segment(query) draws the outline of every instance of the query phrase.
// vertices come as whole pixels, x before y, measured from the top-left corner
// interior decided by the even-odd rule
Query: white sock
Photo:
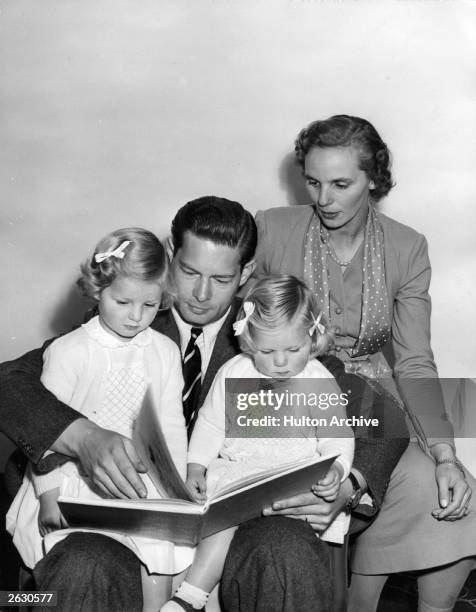
[[[454,606],[442,608],[432,606],[423,601],[424,600],[419,599],[418,606],[418,612],[452,612],[454,608]]]
[[[203,608],[207,601],[209,594],[201,589],[185,581],[184,580],[175,593],[175,596],[180,598],[190,604],[195,609],[199,610]],[[160,610],[160,612],[183,612],[183,608],[175,602],[169,600]]]

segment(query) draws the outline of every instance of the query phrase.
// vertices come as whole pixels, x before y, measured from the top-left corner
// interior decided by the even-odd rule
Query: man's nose
[[[193,294],[196,300],[202,302],[208,300],[211,296],[211,288],[210,279],[203,278],[199,278],[196,283],[194,288],[194,292]]]

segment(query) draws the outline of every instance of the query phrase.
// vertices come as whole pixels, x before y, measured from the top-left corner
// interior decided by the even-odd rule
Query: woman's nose
[[[320,207],[324,207],[328,206],[331,202],[331,196],[329,188],[322,186],[319,192],[318,201],[318,203]]]
[[[205,278],[199,278],[195,285],[193,294],[195,298],[198,301],[202,302],[207,300],[211,297],[211,293],[210,280]]]

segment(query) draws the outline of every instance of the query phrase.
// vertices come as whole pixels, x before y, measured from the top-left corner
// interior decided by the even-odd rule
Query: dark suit
[[[47,470],[62,459],[57,455],[51,455],[43,460],[41,456],[68,425],[81,415],[60,402],[41,385],[42,353],[49,342],[42,349],[33,350],[17,360],[0,365],[0,419],[2,431],[8,435],[40,470]],[[394,437],[386,439],[383,431],[370,430],[367,437],[357,437],[354,465],[365,476],[375,507],[361,506],[357,509],[362,515],[373,516],[380,505],[391,473],[407,444],[404,421],[399,409],[385,397],[370,391],[362,379],[345,373],[341,362],[333,357],[326,357],[321,360],[335,376],[343,391],[351,391],[348,412],[356,415],[370,411],[382,419],[385,411],[385,430],[394,432]],[[54,590],[63,588],[61,597],[65,609],[77,609],[82,589],[90,588],[91,580],[95,580],[95,572],[89,570],[89,551],[97,545],[94,534],[88,534],[90,542],[65,540],[37,565],[35,576],[39,590]],[[224,363],[239,352],[239,346],[231,328],[241,301],[235,297],[228,316],[218,334],[202,385],[199,401],[201,407],[217,371]],[[103,586],[110,579],[117,587],[117,598],[113,601],[100,601],[101,610],[112,608],[125,600],[120,587],[121,583],[134,590],[138,583],[138,563],[133,556],[122,562],[125,579],[121,581],[113,553],[101,542],[104,565],[100,574]],[[302,553],[301,544],[307,537],[309,548],[309,564],[319,565],[321,574],[329,579],[326,547],[315,538],[309,539],[308,534],[298,534],[298,539],[293,535],[296,550]],[[161,311],[157,315],[151,327],[172,339],[180,346],[179,332],[171,311]],[[229,609],[246,610],[235,606],[236,581],[227,585],[227,590],[231,596],[228,600]],[[84,581],[75,580],[75,590],[71,585],[71,570],[82,564]],[[316,574],[312,570],[309,574],[309,584],[327,582],[321,579],[316,581]],[[225,575],[230,575],[230,567],[234,567],[233,554],[229,556]],[[317,601],[327,597],[326,592],[313,594],[314,607]],[[297,567],[292,555],[283,555],[282,559]],[[301,522],[291,521],[292,528],[303,529]],[[233,548],[239,556],[240,541],[238,537]],[[260,519],[259,523],[271,526],[270,519]],[[288,604],[303,610],[302,602]],[[238,536],[247,532],[245,527],[238,530]],[[130,610],[134,610],[131,600],[126,600]],[[108,579],[107,564],[111,562],[111,571]],[[140,595],[134,592],[133,597],[140,602]],[[288,570],[293,571],[291,565],[284,563]],[[286,521],[277,520],[279,525]],[[75,564],[69,563],[75,557]]]

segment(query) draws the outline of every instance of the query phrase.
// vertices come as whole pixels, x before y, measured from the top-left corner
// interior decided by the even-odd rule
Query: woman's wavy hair
[[[258,333],[263,330],[275,329],[297,321],[307,330],[311,329],[319,315],[320,311],[315,297],[303,282],[291,275],[279,274],[274,274],[261,278],[250,290],[245,297],[237,316],[237,321],[245,317],[244,302],[250,302],[254,303],[254,310],[238,338],[240,347],[243,352],[252,355],[257,351],[254,341]],[[311,340],[311,357],[326,353],[332,346],[334,337],[325,319],[321,314],[321,322],[326,330],[322,333],[315,327]]]
[[[151,232],[142,228],[133,227],[116,230],[103,237],[96,246],[92,255],[85,260],[80,266],[81,274],[77,284],[84,295],[97,300],[101,292],[107,287],[119,276],[123,276],[144,281],[157,280],[166,292],[166,279],[168,268],[167,259],[164,248],[158,238]],[[131,242],[123,250],[124,258],[110,256],[98,263],[95,258],[97,254],[110,252],[117,248],[126,241]]]
[[[367,175],[368,179],[374,182],[375,188],[369,191],[372,201],[377,202],[388,194],[394,185],[391,173],[391,155],[387,146],[371,123],[362,118],[346,115],[336,115],[328,119],[315,121],[311,123],[300,132],[295,142],[295,151],[298,164],[303,168],[306,156],[312,148],[354,147],[359,155],[359,166]]]

